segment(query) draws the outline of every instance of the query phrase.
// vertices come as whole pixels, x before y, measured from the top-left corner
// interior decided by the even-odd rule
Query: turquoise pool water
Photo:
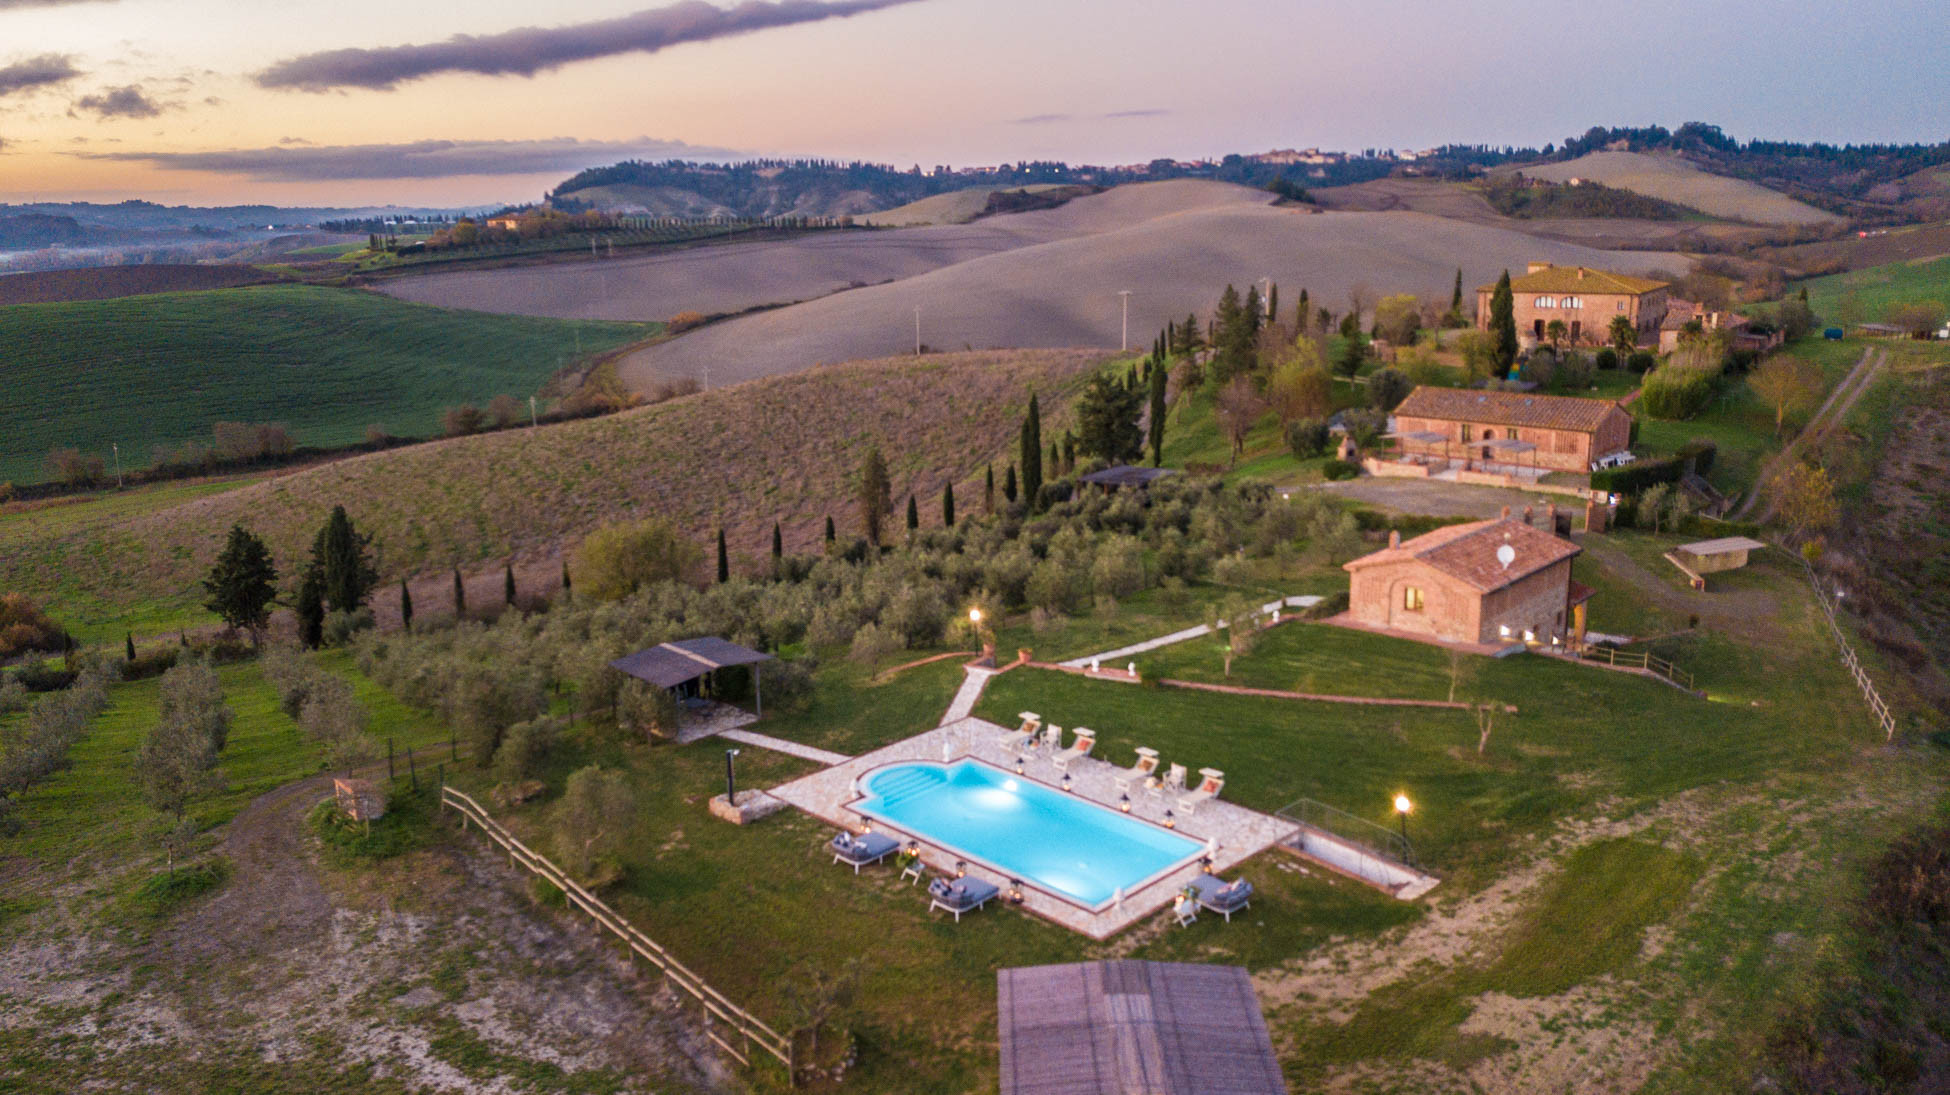
[[[852,808],[888,825],[1094,910],[1109,905],[1121,888],[1126,895],[1146,881],[1201,854],[1203,843],[977,761],[964,760],[948,765],[922,762],[893,765],[870,774],[862,784],[863,799]]]

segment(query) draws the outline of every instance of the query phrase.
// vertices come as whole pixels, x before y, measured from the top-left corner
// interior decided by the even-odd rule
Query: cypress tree
[[[722,527],[718,530],[717,539],[717,582],[722,583],[728,582],[730,576],[726,540],[724,531]]]
[[[1499,376],[1506,376],[1514,364],[1518,346],[1518,341],[1514,317],[1514,302],[1510,275],[1506,268],[1497,282],[1490,302],[1490,329],[1495,338],[1495,358]]]
[[[1012,463],[1007,467],[1003,489],[1003,494],[1007,502],[1014,503],[1018,496],[1017,478],[1015,465]]]
[[[824,533],[824,539],[830,545],[836,541],[836,531],[834,522],[832,517],[828,515],[825,520]]]
[[[136,660],[137,656],[136,650],[131,631],[126,633],[125,638],[125,652],[127,661],[132,663]]]
[[[1059,477],[1063,474],[1060,444],[1058,440],[1053,438],[1050,443],[1047,456],[1046,468],[1049,474]]]
[[[240,525],[233,525],[222,552],[202,584],[209,598],[205,606],[220,616],[228,627],[249,629],[255,644],[262,628],[266,625],[276,593],[277,572],[268,549],[260,539]]]
[[[955,504],[952,481],[944,486],[942,509],[944,527],[951,528],[955,525]]]
[[[466,615],[465,586],[460,572],[456,566],[453,571],[453,584],[455,615],[457,620],[464,619]]]
[[[320,567],[315,563],[307,567],[301,582],[295,605],[300,641],[303,646],[309,649],[316,649],[322,642],[325,611],[324,594],[324,580]]]
[[[772,532],[772,556],[775,562],[783,559],[782,531],[779,524],[775,522]]]
[[[863,529],[869,543],[877,550],[881,547],[884,521],[891,516],[890,485],[885,460],[876,446],[870,450],[864,462],[860,480],[858,498]]]
[[[1455,274],[1452,291],[1451,310],[1459,314],[1462,306],[1462,269],[1458,267]]]
[[[363,606],[377,582],[378,576],[369,556],[370,535],[359,535],[344,508],[335,506],[326,524],[318,533],[313,546],[313,562],[321,568],[321,579],[324,584],[323,594],[333,610],[351,612]]]
[[[1278,312],[1278,291],[1277,284],[1269,282],[1269,290],[1265,305],[1265,312],[1269,322],[1277,321]]]
[[[1263,317],[1263,301],[1256,285],[1250,285],[1241,304],[1240,322],[1242,329],[1241,338],[1250,346],[1250,339],[1257,334]]]
[[[1076,462],[1076,445],[1074,436],[1071,431],[1066,430],[1063,442],[1063,461],[1066,475],[1074,471]],[[1128,391],[1136,391],[1135,381],[1126,387]]]
[[[1149,392],[1149,417],[1148,430],[1153,466],[1161,466],[1166,413],[1166,375],[1163,369],[1153,371]]]
[[[915,494],[910,493],[906,511],[906,526],[910,533],[918,531],[919,519],[917,502]]]
[[[984,509],[986,514],[993,515],[995,508],[995,482],[992,469],[992,463],[985,465],[984,494]]]
[[[401,598],[400,607],[403,629],[410,634],[413,616],[413,605],[410,590],[405,579],[400,581],[400,592]]]
[[[515,606],[517,590],[511,564],[504,564],[504,606],[511,609]]]
[[[1308,290],[1303,286],[1298,299],[1296,313],[1297,322],[1296,326],[1299,333],[1304,333],[1310,328],[1310,303]]]
[[[562,562],[561,587],[565,601],[572,603],[573,599],[572,580],[570,570],[566,559]]]
[[[1041,487],[1044,481],[1042,461],[1043,457],[1040,429],[1040,412],[1038,397],[1032,392],[1027,413],[1022,428],[1020,451],[1022,470],[1021,484],[1024,501],[1032,510],[1036,507]]]

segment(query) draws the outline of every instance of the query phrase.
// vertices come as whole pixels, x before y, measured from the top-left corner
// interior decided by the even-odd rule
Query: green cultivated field
[[[1929,260],[1901,262],[1817,278],[1805,282],[1813,309],[1827,323],[1850,321],[1882,321],[1891,305],[1904,302],[1934,300],[1950,308],[1950,255]],[[1845,302],[1851,299],[1861,314],[1844,318]]]
[[[35,482],[47,477],[44,460],[51,448],[71,445],[109,460],[111,443],[119,443],[124,468],[147,465],[155,447],[207,440],[217,421],[284,422],[301,445],[358,443],[372,424],[404,436],[436,433],[443,408],[504,393],[524,399],[575,354],[607,350],[655,334],[656,325],[573,322],[438,309],[356,291],[300,286],[271,286],[87,302],[0,307],[0,366],[10,410],[0,426],[0,481]]]

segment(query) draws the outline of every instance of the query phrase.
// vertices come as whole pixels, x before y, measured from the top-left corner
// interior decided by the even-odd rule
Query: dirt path
[[[1831,392],[1804,429],[1763,467],[1750,491],[1731,517],[1736,520],[1746,520],[1762,497],[1767,497],[1766,507],[1755,520],[1763,523],[1772,518],[1776,507],[1769,488],[1773,480],[1804,445],[1817,442],[1846,418],[1858,400],[1870,387],[1887,359],[1887,353],[1878,347],[1868,347],[1852,369]]]

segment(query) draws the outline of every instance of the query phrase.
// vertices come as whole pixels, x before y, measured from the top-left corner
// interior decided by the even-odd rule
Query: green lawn
[[[70,446],[101,456],[113,474],[112,444],[119,444],[124,468],[148,465],[155,447],[209,440],[213,422],[286,422],[300,445],[337,445],[360,442],[373,424],[403,436],[438,433],[442,409],[468,401],[482,404],[500,393],[524,399],[576,354],[601,351],[650,336],[656,325],[578,322],[466,312],[405,303],[369,292],[306,286],[264,286],[87,302],[0,307],[0,369],[16,412],[0,428],[0,481],[35,482],[48,476],[43,458],[52,448]]]
[[[1805,282],[1811,307],[1827,323],[1882,321],[1892,305],[1905,302],[1933,300],[1950,309],[1950,256],[1922,261],[1906,261],[1811,279]],[[1851,318],[1844,318],[1852,306],[1858,314]]]

